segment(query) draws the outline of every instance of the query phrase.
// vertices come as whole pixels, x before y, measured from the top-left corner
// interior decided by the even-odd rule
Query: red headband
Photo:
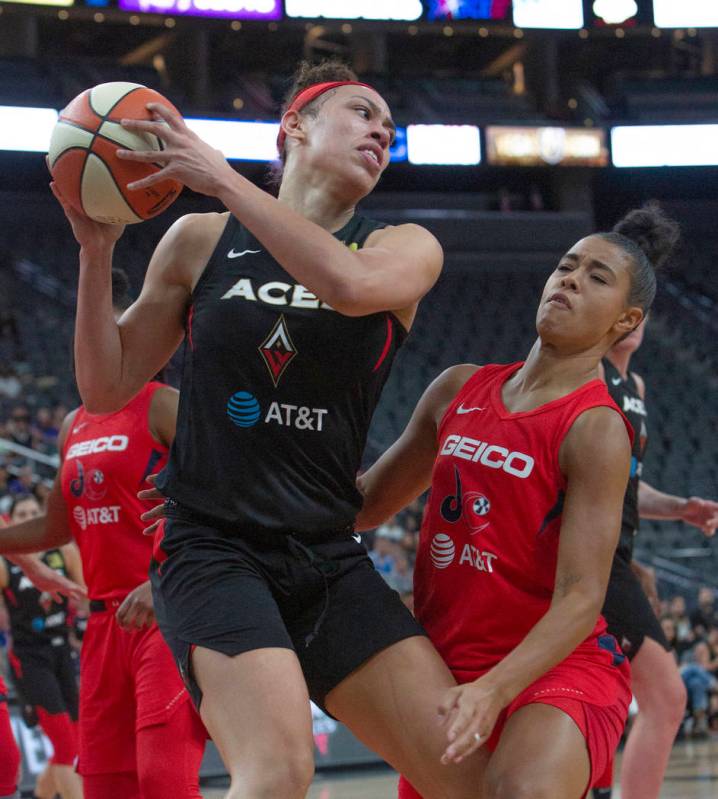
[[[351,85],[360,86],[374,90],[372,86],[358,81],[336,81],[314,84],[300,91],[294,98],[286,111],[300,111],[305,107],[327,91],[342,86]],[[286,134],[280,125],[280,130],[277,139],[277,149],[281,155],[286,139]]]

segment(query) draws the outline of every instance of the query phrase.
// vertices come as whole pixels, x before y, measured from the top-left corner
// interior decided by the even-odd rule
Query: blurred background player
[[[73,652],[68,639],[68,599],[62,596],[58,602],[48,593],[37,589],[20,567],[4,558],[0,560],[0,586],[9,615],[12,640],[9,660],[13,681],[22,704],[52,743],[53,755],[45,770],[38,776],[35,792],[38,799],[52,799],[58,792],[63,799],[82,799],[81,777],[73,770],[78,751],[77,739],[78,689]],[[48,550],[39,556],[49,568],[81,585],[82,577],[79,555],[74,544],[67,544],[61,548]],[[33,495],[21,495],[14,500],[10,510],[10,522],[16,524],[43,515],[39,504]]]
[[[657,799],[675,738],[685,714],[687,690],[657,615],[659,603],[654,574],[633,559],[634,540],[639,526],[639,518],[679,520],[695,526],[707,535],[713,535],[718,524],[718,503],[698,497],[681,497],[663,493],[641,479],[648,436],[648,415],[645,384],[641,376],[629,370],[631,359],[642,343],[646,325],[645,320],[636,330],[613,346],[602,363],[605,381],[612,397],[631,423],[634,433],[630,479],[625,496],[620,538],[614,558],[603,612],[610,632],[616,637],[632,665],[632,690],[638,705],[638,713],[631,725],[623,753],[620,778],[622,799]],[[666,217],[654,203],[633,211],[615,225],[614,231],[636,242],[658,271],[670,256],[679,238],[679,226]],[[596,798],[611,795],[612,774],[610,769],[593,791]],[[663,225],[655,226],[656,217],[663,219]]]
[[[60,432],[62,464],[48,500],[47,515],[0,531],[0,552],[30,551],[65,544],[74,537],[79,547],[92,611],[83,640],[81,667],[79,772],[82,776],[85,799],[153,799],[166,796],[175,799],[197,799],[199,771],[206,735],[155,623],[147,575],[153,540],[142,535],[139,517],[144,507],[135,496],[148,474],[162,466],[175,433],[177,391],[152,381],[126,406],[113,414],[91,415],[82,406],[68,415]],[[113,310],[117,318],[129,304],[127,277],[119,270],[113,270]]]

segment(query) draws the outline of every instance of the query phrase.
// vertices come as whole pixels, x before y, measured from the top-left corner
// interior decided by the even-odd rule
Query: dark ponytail
[[[641,307],[645,315],[650,309],[656,294],[656,271],[662,267],[671,255],[680,237],[680,228],[677,222],[666,215],[656,201],[650,201],[640,208],[631,210],[615,224],[611,232],[598,234],[600,237],[620,247],[632,258],[634,265],[631,276],[631,289],[629,297],[629,304]]]

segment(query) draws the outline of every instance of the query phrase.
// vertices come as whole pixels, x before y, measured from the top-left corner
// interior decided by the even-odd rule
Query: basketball
[[[174,180],[167,180],[148,188],[132,191],[127,189],[127,185],[157,172],[162,165],[121,160],[116,155],[116,149],[160,151],[163,147],[161,140],[153,134],[129,132],[119,124],[123,118],[150,120],[154,118],[146,107],[147,102],[160,102],[176,112],[174,106],[158,92],[139,84],[127,82],[111,82],[98,85],[81,93],[62,111],[52,133],[49,149],[49,163],[52,176],[64,197],[74,209],[99,222],[116,224],[137,223],[155,216],[165,210],[179,195],[182,185]]]

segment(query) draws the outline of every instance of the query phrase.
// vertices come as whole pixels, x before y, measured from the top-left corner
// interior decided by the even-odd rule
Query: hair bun
[[[680,237],[680,226],[676,221],[668,217],[656,201],[650,201],[640,208],[634,209],[630,211],[614,225],[613,231],[631,240],[644,252],[654,269],[659,269],[672,254]]]

